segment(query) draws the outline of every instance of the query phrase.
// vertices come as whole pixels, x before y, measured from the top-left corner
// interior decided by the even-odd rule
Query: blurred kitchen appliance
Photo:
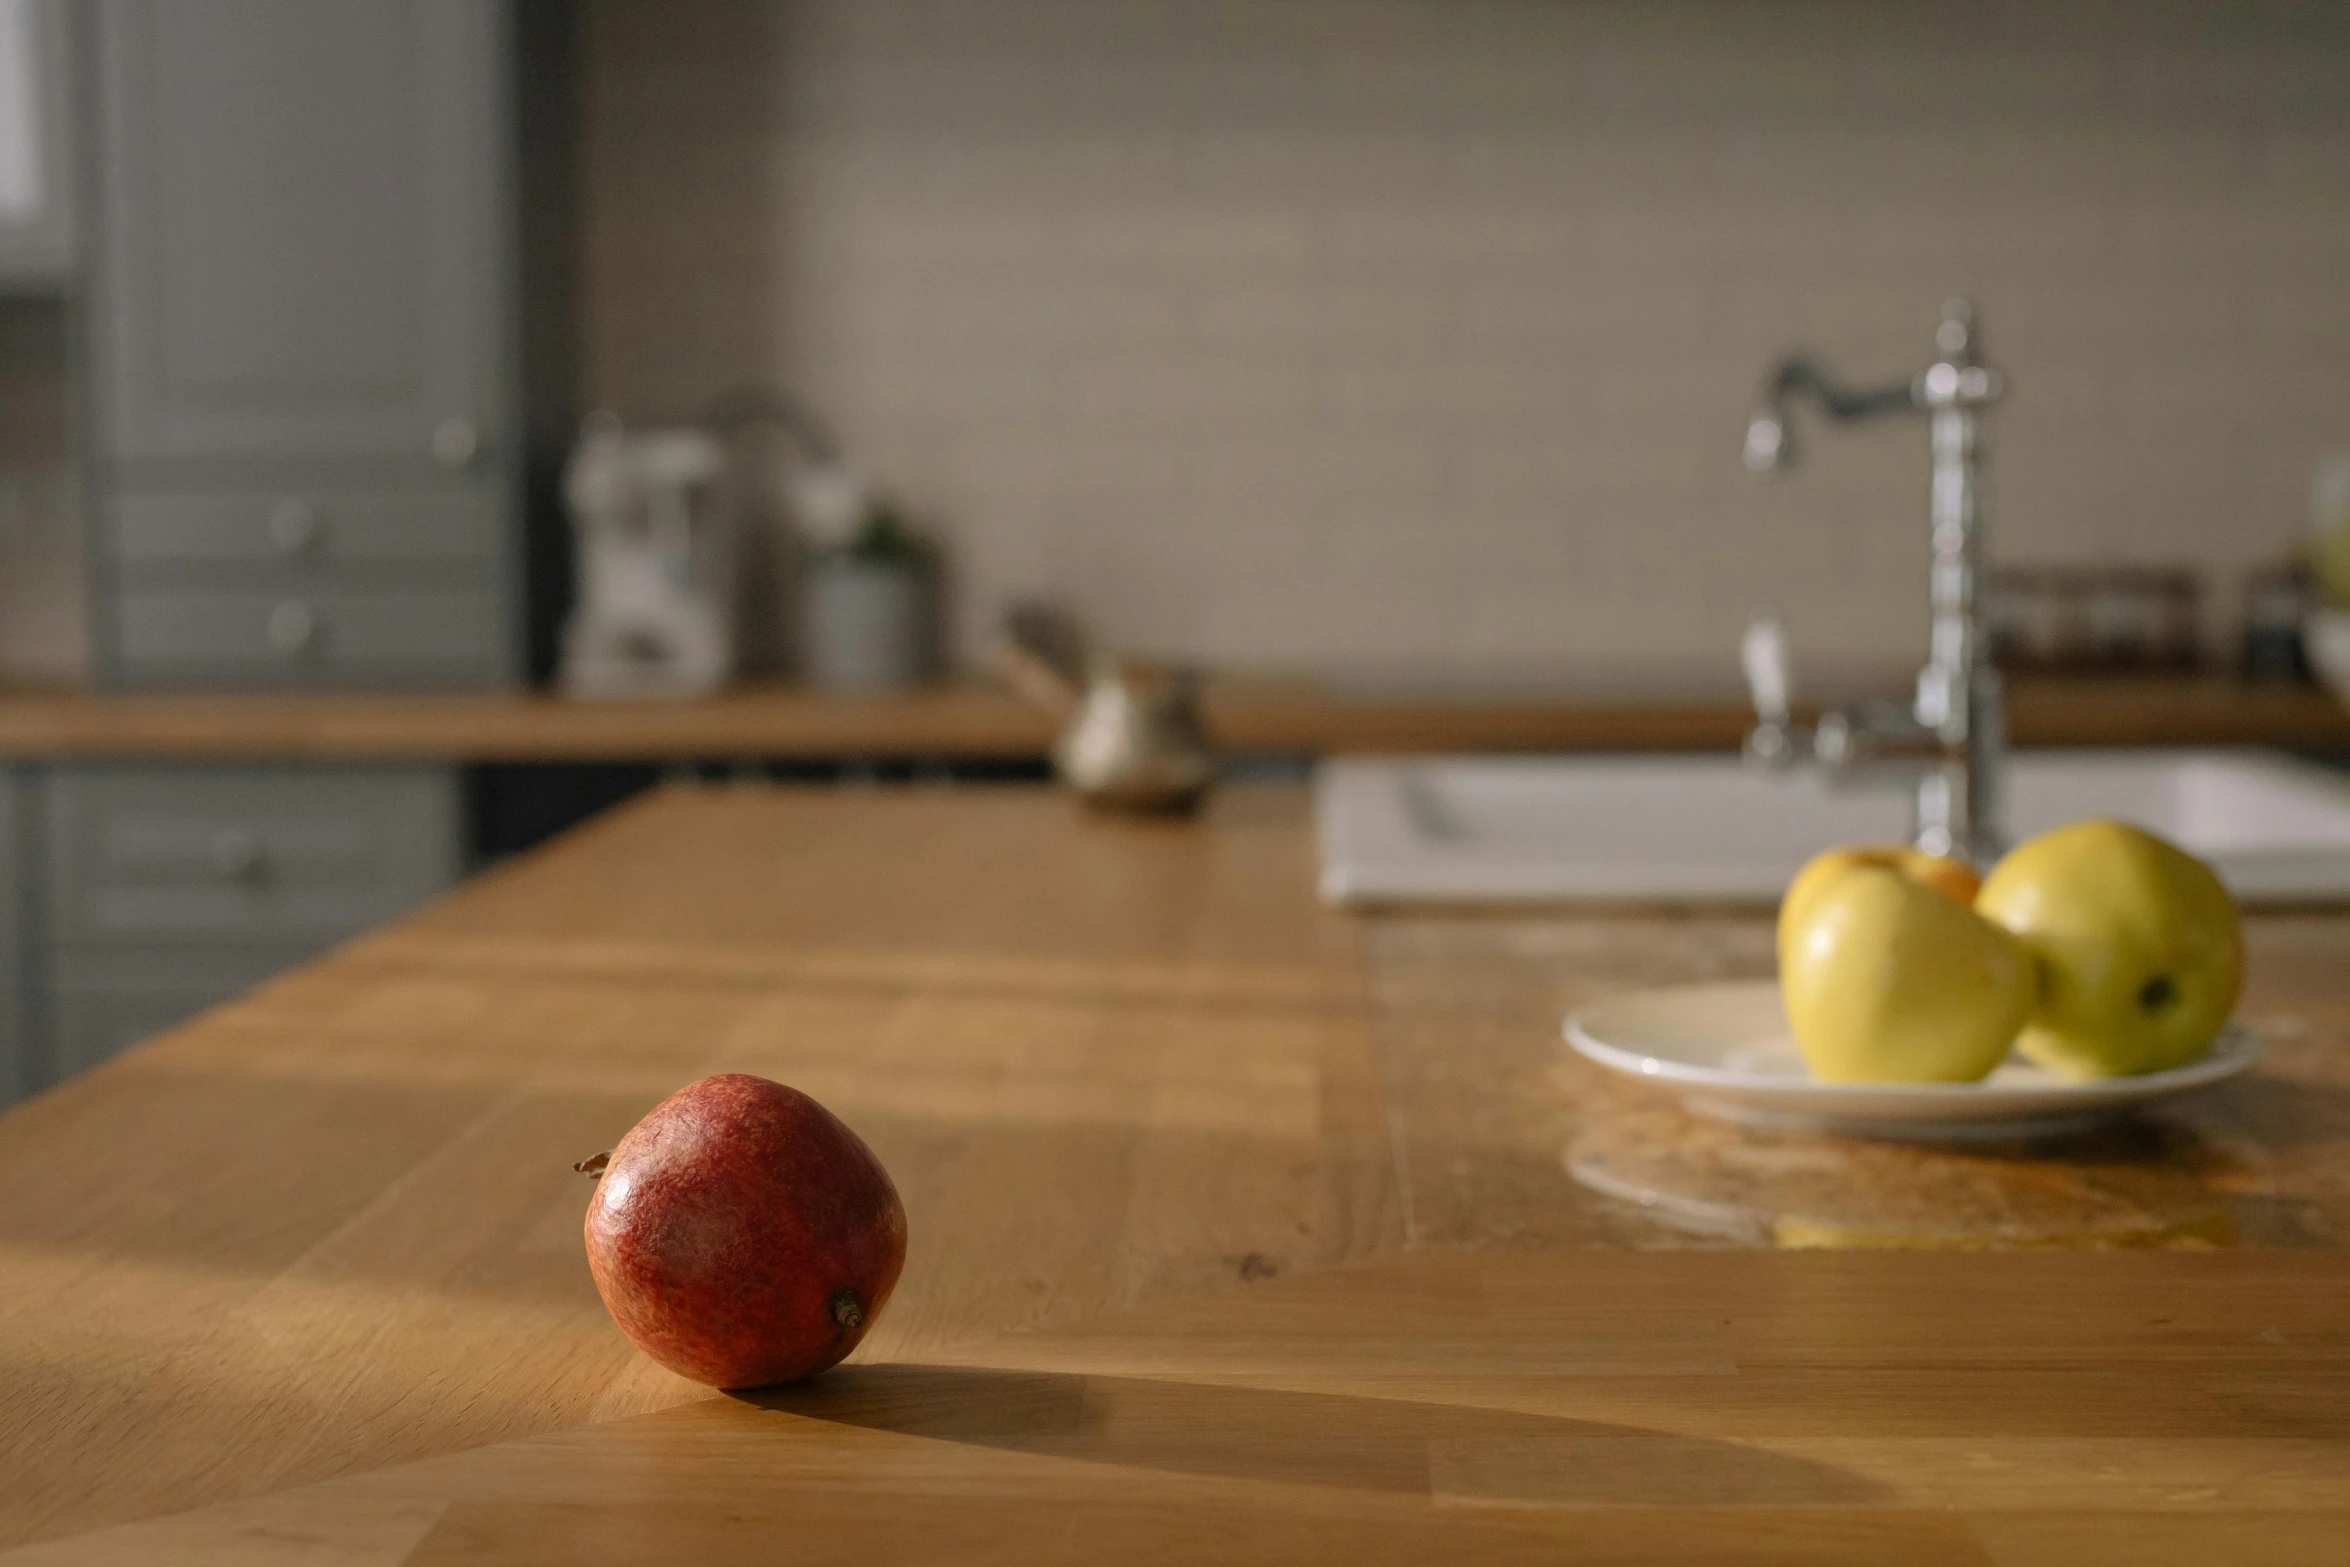
[[[2193,570],[2173,567],[2047,566],[1998,570],[1990,580],[1988,612],[1993,657],[2003,669],[2038,672],[2173,672],[2193,669],[2201,663],[2202,581]]]
[[[1082,637],[1067,617],[1033,605],[1012,611],[1003,667],[1015,687],[1061,719],[1064,726],[1053,752],[1057,775],[1091,805],[1140,812],[1181,812],[1196,809],[1213,780],[1216,765],[1200,714],[1198,675],[1192,669],[1107,653],[1086,654]]]
[[[565,472],[564,494],[577,542],[577,602],[563,635],[560,681],[567,694],[585,697],[682,697],[706,694],[724,684],[736,667],[736,539],[725,483],[727,454],[716,436],[688,427],[630,433],[610,412],[586,420]]]

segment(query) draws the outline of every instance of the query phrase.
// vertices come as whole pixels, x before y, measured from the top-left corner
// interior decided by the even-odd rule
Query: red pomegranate
[[[757,1076],[724,1073],[689,1084],[655,1107],[611,1150],[585,1217],[586,1251],[596,1287],[618,1326],[649,1356],[685,1377],[719,1388],[746,1388],[803,1378],[834,1365],[855,1348],[888,1299],[903,1265],[907,1227],[898,1194],[878,1159],[849,1128],[807,1095]]]

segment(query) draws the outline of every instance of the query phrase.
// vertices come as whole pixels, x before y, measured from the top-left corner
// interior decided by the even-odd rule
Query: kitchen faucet
[[[1795,459],[1789,404],[1807,395],[1838,423],[1914,411],[1928,418],[1932,456],[1929,508],[1932,546],[1930,655],[1910,703],[1874,702],[1829,711],[1808,733],[1792,721],[1786,639],[1775,617],[1760,616],[1748,627],[1741,653],[1759,722],[1747,739],[1746,754],[1761,765],[1786,766],[1808,757],[1839,775],[1865,768],[1915,780],[1914,842],[1922,849],[1987,865],[2000,852],[1997,776],[2005,739],[2001,680],[1990,662],[1981,597],[1985,529],[1982,487],[1984,410],[2003,393],[2001,374],[1981,364],[1973,306],[1956,299],[1945,304],[1936,333],[1937,359],[1910,381],[1857,391],[1846,388],[1806,357],[1789,357],[1774,370],[1747,427],[1744,462],[1754,473],[1783,473]]]

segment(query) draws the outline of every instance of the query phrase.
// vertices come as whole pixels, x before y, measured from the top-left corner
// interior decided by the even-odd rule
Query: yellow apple
[[[2077,1076],[2136,1075],[2180,1066],[2202,1055],[2228,1018],[2241,986],[2244,960],[2236,903],[2209,866],[2155,835],[2115,821],[2089,820],[2057,829],[2018,845],[1993,870],[1976,901],[1977,911],[2015,934],[2037,957],[2041,983],[2032,1014],[2017,1041],[2019,1050],[2051,1070]]]
[[[1829,851],[1803,868],[1782,901],[1778,934],[1782,994],[1791,1029],[1814,1077],[1827,1081],[1977,1081],[2005,1056],[2031,1005],[2034,983],[2030,956],[2012,937],[1967,906],[1977,881],[1964,863],[1907,849],[1859,848]]]
[[[1967,862],[1905,845],[1852,845],[1821,852],[1803,866],[1782,897],[1778,926],[1782,940],[1791,925],[1800,922],[1802,910],[1814,893],[1857,866],[1887,867],[1937,890],[1961,906],[1971,906],[1981,887],[1981,878]]]

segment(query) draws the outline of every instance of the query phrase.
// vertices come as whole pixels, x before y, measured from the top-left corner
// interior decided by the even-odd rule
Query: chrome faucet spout
[[[1784,472],[1795,464],[1796,448],[1788,411],[1798,395],[1806,396],[1837,423],[1919,411],[1914,381],[1860,390],[1848,388],[1808,357],[1796,355],[1783,359],[1768,378],[1749,421],[1745,446],[1747,468],[1758,473]]]
[[[2001,376],[1981,363],[1974,311],[1965,300],[1946,303],[1936,334],[1937,359],[1922,372],[1900,385],[1851,391],[1807,358],[1792,355],[1776,367],[1748,424],[1745,465],[1762,474],[1783,471],[1795,460],[1787,409],[1797,396],[1807,396],[1839,423],[1899,412],[1922,412],[1929,421],[1933,467],[1930,491],[1932,628],[1928,661],[1906,708],[1878,702],[1827,714],[1809,735],[1795,729],[1788,719],[1783,644],[1775,622],[1758,622],[1749,632],[1744,657],[1757,698],[1758,724],[1747,749],[1755,760],[1780,764],[1803,755],[1837,771],[1894,768],[1915,781],[1915,840],[1921,848],[1986,863],[1999,852],[1997,774],[2005,743],[2001,683],[1988,658],[1980,592],[1985,546],[1983,413],[2004,391]]]

